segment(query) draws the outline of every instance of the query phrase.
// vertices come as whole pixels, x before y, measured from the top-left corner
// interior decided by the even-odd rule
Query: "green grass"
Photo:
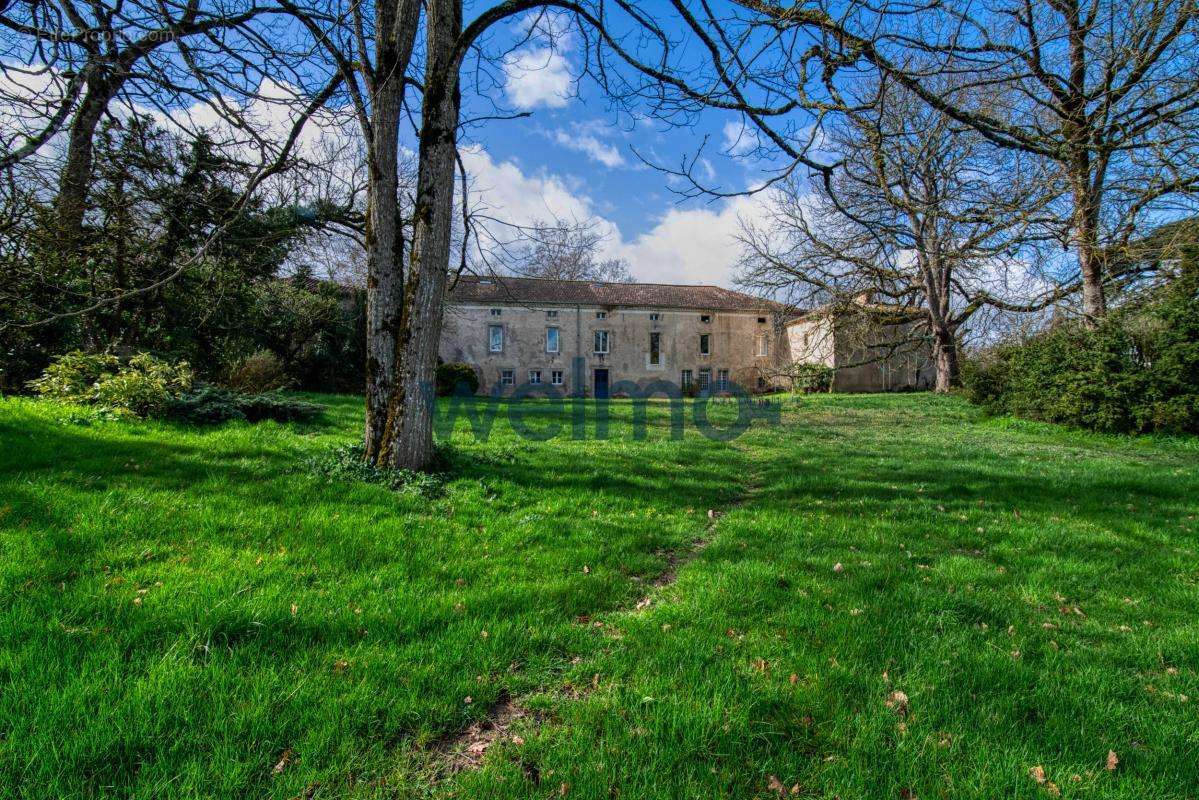
[[[758,424],[733,443],[667,436],[665,406],[652,406],[648,439],[632,438],[628,405],[617,404],[609,441],[520,441],[501,417],[487,443],[455,434],[456,473],[434,497],[319,479],[303,462],[358,437],[360,401],[330,397],[327,419],[310,425],[236,424],[204,429],[158,423],[82,422],[71,408],[16,398],[0,403],[0,797],[462,797],[687,798],[775,796],[772,778],[806,798],[941,798],[1049,797],[1028,774],[1038,764],[1065,798],[1189,798],[1199,793],[1199,444],[1193,439],[1124,439],[982,416],[957,399],[911,396],[807,397],[786,405],[780,427]],[[455,737],[507,696],[531,711],[472,771],[446,772],[443,755]],[[651,584],[701,539],[707,542],[665,587]],[[895,690],[910,698],[904,716],[885,702]],[[1118,769],[1104,770],[1108,750],[1118,753]]]

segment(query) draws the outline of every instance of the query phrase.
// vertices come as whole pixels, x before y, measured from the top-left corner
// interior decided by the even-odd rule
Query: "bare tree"
[[[727,107],[729,96],[746,100],[739,108],[762,146],[789,160],[774,176],[779,180],[802,163],[827,175],[827,167],[809,157],[813,130],[788,116],[762,113],[753,107],[771,104],[775,111],[784,98],[822,118],[857,106],[852,90],[864,70],[886,73],[937,110],[973,128],[995,145],[1047,160],[1058,169],[1070,188],[1070,201],[1062,215],[1074,247],[1086,319],[1092,323],[1106,311],[1104,251],[1127,240],[1147,218],[1193,207],[1199,180],[1199,11],[1194,0],[1048,0],[998,0],[983,5],[965,0],[935,0],[920,4],[857,1],[784,4],[768,0],[733,0],[738,13],[715,13],[709,4],[692,13],[681,0],[671,0],[693,34],[705,44],[715,65],[714,93],[689,100]],[[963,91],[946,97],[929,78],[937,74],[955,74]],[[1011,87],[1005,108],[992,107],[989,86]]]
[[[632,277],[626,260],[617,258],[601,258],[601,249],[607,237],[594,219],[575,223],[564,222],[554,223],[538,220],[519,228],[517,240],[505,252],[508,269],[515,274],[526,277],[573,281],[632,282]]]
[[[863,295],[882,300],[879,323],[910,322],[908,333],[931,344],[936,364],[936,390],[947,391],[958,381],[959,332],[982,308],[1021,313],[1042,309],[1077,288],[1077,284],[1057,285],[1031,274],[1030,261],[1038,259],[1037,245],[1053,236],[1042,214],[1056,193],[1040,162],[995,147],[977,132],[936,111],[893,80],[877,81],[871,104],[853,110],[827,129],[821,148],[837,162],[830,181],[787,179],[772,190],[766,219],[743,221],[742,284],[781,295],[799,307],[822,301],[861,313],[865,307],[853,300]],[[948,98],[955,96],[951,88],[940,89]]]

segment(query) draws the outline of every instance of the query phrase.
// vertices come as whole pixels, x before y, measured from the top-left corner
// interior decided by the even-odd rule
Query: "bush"
[[[1022,342],[1001,345],[963,364],[963,382],[968,398],[989,411],[1108,432],[1199,432],[1199,272],[1193,267],[1147,301],[1129,304],[1110,313],[1096,329],[1090,331],[1075,323],[1061,325]]]
[[[324,406],[292,398],[273,392],[254,394],[246,394],[219,387],[205,385],[192,392],[187,393],[172,402],[169,412],[171,418],[195,424],[212,424],[231,420],[293,422],[311,421],[324,412]]]
[[[130,414],[140,417],[158,416],[165,412],[171,402],[192,387],[193,375],[187,362],[169,363],[144,353],[136,355],[123,364],[115,355],[90,355],[76,351],[57,358],[45,371],[42,377],[30,382],[30,388],[44,396]]]
[[[793,365],[791,372],[791,377],[794,389],[803,393],[824,392],[828,391],[831,387],[834,370],[826,365],[812,362],[806,362]]]
[[[229,388],[246,393],[258,393],[275,391],[290,387],[294,382],[287,374],[279,358],[269,350],[261,350],[237,361],[226,373],[222,383]]]
[[[453,395],[459,391],[458,387],[463,386],[472,394],[476,394],[480,382],[474,367],[468,364],[459,362],[452,362],[438,365],[436,370],[435,385],[437,396],[442,397]]]
[[[442,474],[420,472],[403,469],[391,469],[379,467],[366,461],[364,457],[365,450],[360,443],[336,449],[308,461],[308,468],[312,474],[329,481],[359,482],[386,486],[393,490],[429,497],[437,496],[443,491],[445,478]]]

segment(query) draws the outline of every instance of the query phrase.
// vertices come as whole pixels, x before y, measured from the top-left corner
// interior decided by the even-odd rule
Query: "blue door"
[[[597,399],[608,399],[609,393],[609,370],[606,368],[596,368],[594,371],[594,397]]]

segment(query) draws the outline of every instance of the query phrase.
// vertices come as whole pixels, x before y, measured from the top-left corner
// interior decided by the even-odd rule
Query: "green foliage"
[[[292,380],[287,374],[279,358],[273,352],[264,349],[239,360],[228,370],[221,383],[230,388],[241,392],[256,393],[279,390],[291,386]]]
[[[393,490],[428,497],[438,496],[444,489],[445,478],[442,474],[380,467],[365,460],[365,449],[360,443],[337,448],[309,459],[307,465],[312,474],[327,481],[374,484],[385,486]]]
[[[791,367],[791,376],[793,388],[797,391],[805,393],[824,392],[830,389],[834,371],[829,367],[823,364],[813,362],[797,363]]]
[[[1130,303],[1110,313],[1094,331],[1077,324],[1063,324],[1022,342],[1002,345],[964,363],[963,379],[968,398],[990,411],[1109,432],[1199,432],[1199,273],[1193,253],[1184,261],[1181,275],[1143,302]]]
[[[300,400],[274,392],[248,394],[206,384],[176,399],[171,403],[168,414],[171,418],[195,424],[208,424],[234,420],[244,420],[252,423],[267,420],[282,422],[309,422],[319,417],[324,411],[324,406]]]
[[[472,395],[476,393],[479,387],[479,377],[474,367],[469,364],[458,362],[442,363],[437,366],[435,382],[437,396],[442,397],[453,395],[459,391],[459,386],[463,386],[466,393]]]
[[[242,358],[267,348],[281,361],[290,381],[301,386],[360,391],[363,384],[363,307],[358,294],[322,285],[307,286],[275,278],[294,246],[321,221],[319,217],[293,206],[269,206],[255,198],[235,216],[230,211],[240,197],[247,166],[224,156],[206,137],[184,142],[145,118],[134,116],[119,125],[108,123],[98,133],[82,251],[62,248],[53,208],[32,193],[19,199],[20,214],[5,224],[5,247],[0,249],[0,319],[27,326],[0,325],[0,391],[20,390],[58,354],[78,349],[90,352],[149,350],[171,361],[187,361],[202,379],[220,378]],[[97,298],[123,298],[84,312]],[[65,314],[51,323],[33,325],[55,314]],[[154,291],[137,291],[160,282]]]
[[[47,368],[42,377],[30,382],[30,388],[44,396],[142,417],[161,416],[172,401],[191,388],[194,375],[186,362],[170,363],[144,353],[138,354],[123,363],[115,355],[91,355],[75,351],[58,358]]]

